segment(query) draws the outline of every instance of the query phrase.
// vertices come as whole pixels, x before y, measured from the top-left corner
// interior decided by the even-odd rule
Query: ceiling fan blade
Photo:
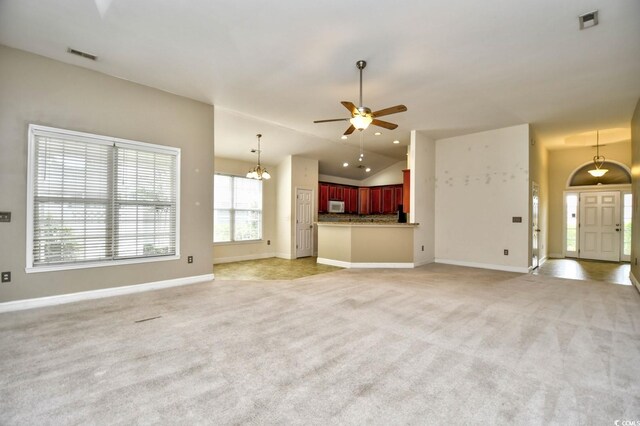
[[[334,119],[318,120],[314,121],[314,123],[318,123],[333,122],[343,121],[347,121],[350,119],[348,118],[340,118],[338,119]]]
[[[398,126],[397,124],[375,119],[373,119],[371,123],[372,124],[381,127],[391,130],[395,130]]]
[[[352,134],[355,130],[355,128],[352,124],[344,133],[344,135],[348,135]]]
[[[379,117],[407,111],[407,107],[404,105],[398,105],[391,107],[387,108],[377,111],[373,112],[372,115],[374,117]]]
[[[358,113],[358,109],[357,108],[352,102],[346,101],[341,101],[341,104],[351,112],[352,116],[354,116]]]

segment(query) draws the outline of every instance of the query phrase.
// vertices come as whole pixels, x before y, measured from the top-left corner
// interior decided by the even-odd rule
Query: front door
[[[313,197],[313,191],[308,189],[296,189],[296,258],[312,256],[313,252],[313,205],[312,201]]]
[[[586,192],[580,194],[580,229],[579,258],[620,262],[620,248],[621,242],[620,237],[621,233],[619,192]]]
[[[532,221],[531,219],[532,226],[532,269],[538,268],[539,264],[539,235],[540,231],[539,226],[539,185],[536,183],[532,183]]]

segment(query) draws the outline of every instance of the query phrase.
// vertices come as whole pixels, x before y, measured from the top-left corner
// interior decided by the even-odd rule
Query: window
[[[565,199],[565,210],[566,214],[565,221],[566,230],[565,247],[565,254],[571,256],[577,255],[578,250],[577,243],[577,235],[578,229],[577,222],[578,194],[574,193],[566,194]]]
[[[262,181],[220,174],[215,174],[214,179],[214,243],[261,240],[262,236]]]
[[[631,193],[623,193],[623,198],[623,256],[630,256],[631,254],[632,221],[632,206],[633,206]]]
[[[29,173],[27,265],[27,272],[74,268],[177,258],[179,254],[179,149],[41,126],[29,125]]]

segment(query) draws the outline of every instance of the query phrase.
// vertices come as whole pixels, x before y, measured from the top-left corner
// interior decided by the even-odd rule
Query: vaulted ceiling
[[[603,128],[628,128],[634,105],[640,96],[640,3],[636,0],[535,0],[483,2],[406,0],[399,2],[336,0],[317,1],[203,0],[0,0],[0,43],[216,105],[228,121],[217,131],[216,150],[221,155],[251,160],[249,149],[255,145],[255,133],[264,133],[264,162],[275,164],[285,152],[318,157],[322,172],[358,179],[357,172],[341,168],[342,159],[355,158],[360,138],[356,132],[347,142],[340,140],[346,123],[312,124],[313,120],[346,116],[339,100],[358,101],[358,72],[354,63],[361,58],[369,62],[364,75],[364,104],[373,110],[402,103],[408,107],[408,112],[387,117],[400,128],[374,136],[372,126],[361,134],[372,165],[378,170],[404,158],[412,128],[438,138],[530,122],[540,140],[551,148],[561,146],[567,136]],[[599,26],[579,31],[577,15],[599,9]],[[65,53],[69,47],[98,55],[96,63]]]

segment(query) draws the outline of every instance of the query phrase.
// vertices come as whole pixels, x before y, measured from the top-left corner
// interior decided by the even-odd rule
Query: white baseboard
[[[261,259],[270,258],[276,257],[276,254],[272,252],[273,253],[263,253],[247,255],[239,256],[234,256],[214,259],[213,262],[214,265],[217,264],[227,263],[240,261]]]
[[[478,268],[511,272],[526,273],[530,272],[528,267],[522,267],[502,265],[490,264],[473,262],[461,261],[449,259],[440,259],[436,258],[435,261],[437,263],[447,264],[461,266]]]
[[[548,258],[557,259],[563,259],[565,256],[561,253],[549,253],[548,256]]]
[[[428,264],[434,263],[435,261],[433,258],[431,259],[425,260],[417,262],[414,262],[414,267],[419,267]]]
[[[276,252],[275,257],[283,259],[291,260],[295,258],[289,253],[277,253]]]
[[[394,263],[385,263],[371,262],[367,263],[363,262],[349,262],[330,259],[324,258],[317,258],[317,263],[333,266],[348,268],[411,268],[415,267],[414,263],[410,262]]]
[[[547,259],[546,255],[545,257],[541,258],[538,263],[538,267],[542,266],[546,261]],[[535,269],[532,264],[528,268],[529,272],[533,271]]]
[[[632,283],[636,288],[640,293],[640,281],[636,278],[632,272],[630,272],[629,277]]]
[[[166,288],[187,285],[214,280],[214,274],[204,274],[206,275],[193,276],[174,279],[123,286],[80,292],[36,298],[19,300],[0,303],[0,313],[43,307],[75,302],[79,301],[103,298],[136,293]]]

